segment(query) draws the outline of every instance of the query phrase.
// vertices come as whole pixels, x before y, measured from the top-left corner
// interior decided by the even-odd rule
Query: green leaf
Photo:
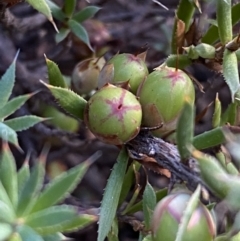
[[[97,221],[97,217],[92,215],[84,214],[81,215],[75,218],[70,220],[66,223],[64,223],[60,226],[62,226],[62,231],[60,232],[71,232],[75,231],[79,229],[83,229],[84,228],[90,224]]]
[[[232,40],[232,15],[231,4],[231,0],[218,0],[217,2],[216,0],[217,8],[216,14],[217,18],[218,28],[219,35],[222,45],[224,45],[230,41]]]
[[[237,113],[237,107],[238,107],[237,103],[232,103],[228,105],[227,109],[223,114],[221,118],[221,125],[224,125],[228,123],[231,125],[235,125],[236,121]]]
[[[224,179],[229,178],[226,172],[222,167],[219,162],[215,157],[199,152],[201,151],[194,150],[192,153],[193,157],[198,161],[198,166],[200,170],[200,175],[202,179],[207,186],[216,196],[220,198],[224,198],[228,195],[229,191],[229,183],[226,182],[226,180],[220,180],[224,178]]]
[[[57,34],[55,36],[55,40],[57,44],[64,40],[68,35],[70,33],[70,29],[66,28],[61,28]]]
[[[11,200],[10,200],[8,195],[1,181],[0,182],[0,201],[1,201],[7,205],[11,210],[14,210],[14,208],[13,208]]]
[[[66,0],[68,1],[64,1],[63,11],[66,15],[66,16],[70,18],[74,12],[76,5],[76,0]]]
[[[194,137],[193,140],[193,145],[195,148],[200,150],[220,145],[224,143],[225,142],[225,138],[223,132],[223,127],[219,127],[208,131],[207,131]]]
[[[14,207],[16,207],[18,199],[17,184],[17,173],[15,160],[7,144],[8,143],[4,143],[2,147],[2,151],[0,165],[0,179],[6,191],[13,206]]]
[[[17,226],[17,231],[20,235],[23,241],[44,241],[44,239],[36,232],[30,227],[26,225],[19,225],[21,226]]]
[[[218,40],[219,39],[218,28],[217,23],[216,25],[212,25],[201,39],[202,43],[205,43],[212,44]],[[233,6],[231,12],[232,10],[232,25],[234,26],[239,21],[240,17],[239,13],[240,11],[240,3],[237,4]]]
[[[46,0],[46,2],[48,5],[52,13],[52,14],[54,17],[55,18],[61,22],[65,22],[64,21],[66,17],[65,15],[59,6],[50,0]]]
[[[18,53],[17,54],[10,66],[1,78],[0,81],[0,108],[4,106],[7,102],[12,92],[13,87],[15,82],[15,76],[16,60]]]
[[[46,16],[47,18],[53,25],[56,30],[57,31],[58,31],[56,26],[53,20],[50,8],[49,7],[45,0],[26,0],[32,7],[38,11]]]
[[[62,75],[60,70],[56,63],[55,63],[47,58],[48,57],[45,57],[47,65],[48,71],[48,77],[49,83],[50,85],[59,87],[66,88],[67,86]]]
[[[48,184],[47,184],[45,188],[39,197],[37,201],[33,207],[31,211],[31,213],[33,213],[49,207],[61,201],[69,195],[69,193],[73,191],[79,183],[88,169],[89,168],[89,164],[88,162],[84,162],[59,175]]]
[[[30,215],[25,219],[25,223],[39,233],[45,235],[63,231],[63,226],[68,224],[72,220],[78,217],[78,210],[76,207],[65,205],[62,205],[58,206],[53,206],[43,210]]]
[[[1,122],[0,123],[0,139],[1,137],[3,141],[4,140],[13,144],[18,148],[20,149],[17,138],[17,135],[15,131],[11,128],[5,124]]]
[[[221,123],[220,124],[221,120],[221,111],[222,113],[221,107],[221,103],[218,97],[218,93],[215,99],[214,113],[213,114],[212,125],[214,128],[219,127]]]
[[[70,114],[74,117],[82,120],[84,115],[84,110],[87,103],[87,101],[72,91],[64,88],[51,86],[52,85],[48,85],[43,82],[42,82],[51,92],[56,99],[59,104],[66,112]]]
[[[18,193],[19,197],[21,193],[23,189],[23,188],[30,176],[30,171],[28,162],[24,162],[17,174],[18,184]]]
[[[6,223],[0,223],[0,241],[6,241],[12,233],[13,231],[13,229],[11,225]]]
[[[32,115],[26,115],[24,116],[18,117],[5,121],[4,120],[4,125],[5,124],[12,129],[17,132],[18,131],[22,131],[28,129],[36,124],[45,120],[47,119],[45,118],[44,118]]]
[[[176,137],[177,141],[177,145],[182,161],[184,162],[191,156],[191,152],[189,150],[192,144],[193,139],[194,127],[194,108],[190,101],[186,99],[183,109],[178,121],[177,128]]]
[[[12,223],[15,219],[15,214],[13,209],[9,207],[6,203],[0,200],[0,223],[3,222]]]
[[[125,200],[133,184],[134,178],[135,177],[134,173],[135,169],[137,172],[141,166],[141,164],[137,162],[133,162],[128,168],[126,175],[125,173],[124,181],[123,183],[121,192],[118,205],[120,206]]]
[[[38,163],[33,167],[29,178],[26,182],[19,197],[19,200],[17,210],[17,216],[20,217],[28,213],[29,211],[35,203],[39,195],[39,191],[41,190],[43,183],[45,172],[45,166],[42,160],[38,160]]]
[[[183,69],[190,65],[191,65],[192,61],[187,55],[170,55],[165,61],[166,65],[169,67],[174,67],[174,68],[178,67],[179,69]]]
[[[232,52],[227,49],[225,49],[223,59],[223,75],[225,80],[229,87],[231,93],[232,101],[234,100],[234,96],[237,91],[238,91],[239,87],[239,80],[238,63],[237,58],[235,52]]]
[[[32,93],[34,94],[28,94],[19,96],[12,99],[8,102],[1,108],[0,109],[0,120],[5,118],[12,114],[13,113],[18,109],[31,97],[36,93]]]
[[[197,188],[195,191],[192,195],[189,201],[188,202],[186,209],[184,210],[184,214],[181,220],[178,230],[177,235],[175,241],[184,241],[183,239],[184,235],[187,230],[187,227],[193,213],[196,209],[198,205],[199,201],[200,194],[201,190],[201,186],[199,184]]]
[[[129,209],[126,213],[128,215],[130,215],[142,210],[143,202],[144,201],[141,201],[137,203],[131,207]],[[167,195],[167,191],[168,192],[166,188],[165,188],[163,189],[162,189],[156,192],[156,201],[158,202]]]
[[[227,159],[225,155],[222,151],[218,151],[216,154],[216,156],[218,160],[222,166],[229,174],[236,175],[236,176],[239,175],[239,172],[235,166],[231,161],[227,160]],[[231,154],[231,151],[230,152]]]
[[[86,20],[93,17],[101,8],[94,6],[88,6],[86,7],[77,13],[73,16],[73,19],[78,22],[81,23]]]
[[[81,40],[88,46],[91,51],[93,51],[92,47],[89,40],[88,34],[84,27],[79,23],[76,21],[72,19],[71,18],[68,22],[68,25],[72,32]]]
[[[64,240],[64,235],[61,234],[61,233],[57,233],[55,234],[43,236],[44,241],[60,241]]]
[[[104,241],[104,240],[108,234],[111,228],[112,223],[116,214],[118,204],[121,190],[124,179],[124,177],[127,167],[129,157],[125,148],[123,148],[119,154],[118,159],[117,157],[117,162],[114,166],[107,183],[103,198],[101,205],[99,221],[98,234],[98,241]]]
[[[110,232],[108,233],[107,240],[110,241],[119,241],[118,235],[119,231],[119,227],[117,218],[115,218],[112,224]]]
[[[156,196],[155,192],[153,188],[150,184],[148,181],[144,191],[143,196],[143,212],[144,216],[145,226],[147,230],[150,229],[152,218],[153,212],[156,205]]]

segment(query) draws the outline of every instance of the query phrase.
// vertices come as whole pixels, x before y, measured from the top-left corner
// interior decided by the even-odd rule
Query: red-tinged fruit
[[[195,92],[193,84],[191,80],[186,73],[181,70],[177,70],[174,68],[164,67],[154,71],[148,76],[139,89],[139,97],[143,112],[143,126],[150,127],[154,127],[158,126],[162,123],[164,127],[152,132],[156,136],[161,137],[170,133],[176,129],[176,125],[184,105],[185,99],[188,98],[190,103],[194,104],[195,96]]]
[[[187,193],[178,193],[169,195],[160,201],[157,205],[154,211],[152,225],[153,237],[153,241],[162,241],[160,240],[169,241],[175,241],[179,226],[182,220],[181,220],[183,216],[189,201],[191,197],[191,195]],[[213,219],[211,214],[205,206],[199,202],[198,206],[193,212],[191,216],[182,240],[187,241],[213,241],[214,237],[216,234],[216,227]]]
[[[148,70],[146,65],[144,61],[141,57],[130,54],[125,53],[123,54],[118,54],[112,57],[106,64],[101,71],[99,76],[98,85],[99,89],[107,83],[110,83],[116,85],[123,85],[124,83],[128,83],[129,85],[129,89],[132,93],[136,94],[136,93],[141,82],[145,79],[148,74]]]
[[[142,111],[141,106],[139,102],[136,97],[132,93],[125,89],[108,84],[107,84],[93,95],[88,102],[85,111],[84,119],[86,124],[93,134],[102,141],[109,144],[118,145],[125,144],[136,136],[139,132],[141,123],[142,115]]]

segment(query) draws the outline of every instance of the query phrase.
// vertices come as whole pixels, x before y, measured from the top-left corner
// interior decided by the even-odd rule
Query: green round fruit
[[[175,241],[179,226],[182,221],[182,218],[189,202],[191,195],[187,193],[176,193],[167,196],[160,201],[157,205],[154,211],[153,218],[152,226],[153,236],[153,241],[162,241],[160,240],[169,241]],[[213,241],[214,237],[216,233],[216,227],[211,214],[205,206],[199,202],[198,206],[193,212],[188,223],[187,228],[184,234],[183,239],[185,241]]]
[[[191,80],[186,73],[181,70],[177,70],[174,68],[163,67],[162,69],[153,71],[146,79],[140,88],[139,93],[139,99],[142,106],[143,114],[143,125],[147,127],[156,127],[163,123],[163,127],[153,132],[154,135],[161,137],[171,132],[176,129],[176,125],[179,117],[181,113],[186,97],[190,103],[194,104],[195,96],[195,92],[193,84]]]
[[[141,106],[139,102],[136,97],[130,92],[122,88],[107,84],[93,95],[88,102],[85,111],[84,119],[86,124],[93,134],[103,142],[116,145],[120,145],[125,143],[129,141],[135,137],[138,133],[140,129],[141,122],[142,116],[142,111]]]
[[[123,54],[118,54],[112,57],[106,64],[101,71],[99,77],[98,82],[98,86],[99,88],[103,87],[106,83],[111,83],[115,85],[123,85],[124,83],[128,83],[130,87],[130,92],[131,90],[135,95],[141,82],[145,79],[148,74],[148,70],[146,65],[144,61],[139,57],[131,54],[127,54],[125,53]]]
[[[93,90],[97,88],[98,79],[100,71],[104,65],[106,63],[105,62],[104,58],[90,58],[92,59],[87,59],[80,62],[76,65],[73,71],[71,81],[71,86],[73,90],[77,93],[81,95],[83,94],[87,94]]]

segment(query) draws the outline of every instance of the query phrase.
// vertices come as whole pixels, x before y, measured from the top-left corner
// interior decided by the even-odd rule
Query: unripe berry
[[[167,134],[176,129],[176,125],[181,112],[184,105],[185,98],[188,97],[189,101],[193,104],[195,99],[195,92],[194,87],[190,78],[181,70],[177,70],[174,68],[163,67],[162,69],[153,71],[147,78],[144,82],[140,88],[139,93],[139,97],[143,112],[143,126],[152,127],[158,126],[163,122],[163,127],[153,132],[154,135],[161,137]]]
[[[81,95],[83,94],[87,94],[91,91],[97,88],[97,85],[99,74],[101,70],[105,63],[105,62],[104,58],[90,58],[92,59],[87,59],[80,62],[76,65],[73,71],[72,76],[71,85],[73,90],[77,93]]]
[[[154,211],[153,218],[152,226],[153,236],[153,241],[175,241],[180,222],[181,223],[183,215],[191,196],[187,193],[176,193],[167,196],[158,203]],[[211,215],[207,208],[199,202],[198,206],[192,214],[183,237],[183,241],[212,241],[216,233],[216,229],[215,224]]]
[[[116,145],[120,145],[125,143],[129,141],[135,137],[138,133],[140,129],[141,122],[142,116],[142,111],[141,106],[136,97],[130,92],[125,89],[108,84],[107,84],[93,95],[88,102],[85,110],[85,114],[84,118],[85,122],[94,135],[99,138],[103,142]]]
[[[148,70],[146,65],[144,61],[139,57],[131,54],[123,53],[125,54],[118,54],[112,57],[103,68],[100,73],[99,78],[98,87],[100,88],[106,84],[107,83],[111,83],[115,85],[121,85],[127,82],[128,82],[130,88],[129,90],[135,94],[136,94],[138,88],[140,84],[145,78],[148,74]]]

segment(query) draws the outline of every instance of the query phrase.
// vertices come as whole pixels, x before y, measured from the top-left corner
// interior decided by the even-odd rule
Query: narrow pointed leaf
[[[239,172],[233,163],[228,161],[225,155],[222,151],[220,151],[216,153],[216,156],[220,163],[223,167],[229,174],[236,175],[236,176],[239,175]]]
[[[93,51],[92,47],[89,40],[88,34],[86,30],[81,24],[76,21],[72,19],[68,21],[68,25],[72,32],[81,40],[89,47],[89,49]]]
[[[143,202],[144,201],[141,201],[137,203],[130,208],[129,209],[126,214],[129,214],[130,215],[142,210]],[[156,202],[158,202],[167,195],[167,191],[168,192],[166,188],[165,188],[163,189],[162,189],[156,192]]]
[[[74,190],[81,180],[88,169],[89,167],[89,162],[85,162],[73,168],[68,171],[61,174],[54,179],[46,186],[44,190],[39,197],[37,201],[33,207],[31,211],[31,213],[33,213],[49,207],[56,204],[61,201],[65,198]]]
[[[32,170],[29,178],[25,184],[19,197],[19,200],[17,209],[17,213],[18,217],[19,217],[27,213],[32,207],[35,203],[39,194],[40,189],[41,190],[43,183],[45,173],[45,169],[44,164],[42,161],[38,161],[38,163],[34,166]]]
[[[136,162],[133,162],[129,167],[126,174],[124,178],[124,182],[123,183],[121,192],[119,200],[119,206],[124,202],[133,184],[134,178],[134,167],[135,165],[135,170],[138,170],[140,167],[141,166],[140,163]]]
[[[1,234],[0,239],[0,241],[4,241],[8,240],[8,239],[12,233],[13,232],[13,228],[10,224],[4,223],[0,223],[0,236]]]
[[[183,162],[187,160],[191,155],[189,148],[192,144],[193,139],[194,127],[194,108],[192,104],[187,100],[186,100],[181,114],[179,120],[178,120],[176,137],[177,141],[177,145],[181,158]]]
[[[7,117],[12,114],[24,104],[33,94],[25,94],[27,95],[22,95],[14,98],[12,99],[3,106],[5,107],[0,108],[0,119],[3,119]]]
[[[57,34],[55,36],[55,40],[57,44],[64,40],[68,35],[70,33],[70,29],[66,28],[61,28]]]
[[[13,207],[16,207],[18,199],[17,184],[17,173],[15,160],[7,144],[8,143],[4,143],[2,147],[2,151],[0,165],[0,179],[8,195],[10,200],[12,203]]]
[[[17,136],[16,132],[11,128],[7,125],[1,122],[0,123],[0,138],[5,141],[9,142],[13,144],[17,147],[20,148],[18,143]]]
[[[234,103],[229,104],[229,105],[223,114],[221,118],[221,125],[229,124],[231,125],[235,125],[236,121],[237,113],[238,104],[236,102]]]
[[[207,131],[194,137],[193,140],[193,145],[195,148],[200,150],[216,146],[223,144],[225,142],[225,138],[223,133],[223,129],[222,127],[218,127],[209,131]]]
[[[238,91],[239,87],[239,80],[238,63],[237,58],[235,52],[232,52],[227,49],[226,48],[224,52],[223,63],[223,75],[225,80],[229,87],[231,93],[232,101],[234,100],[234,96],[237,91]]]
[[[13,222],[15,218],[15,214],[13,209],[8,206],[7,204],[0,200],[0,223],[2,222],[6,222],[11,223]]]
[[[45,0],[37,0],[39,1],[33,0],[26,0],[32,7],[38,11],[46,16],[48,20],[52,23],[55,29],[57,30],[57,29],[52,17],[51,11],[48,5]]]
[[[11,210],[14,210],[11,200],[10,200],[8,195],[1,181],[0,182],[0,201],[1,201],[7,205]]]
[[[218,30],[218,26],[216,25],[212,25],[205,34],[204,36],[203,36],[201,41],[204,43],[212,44],[218,40],[219,38]],[[240,14],[239,16],[240,8],[240,3],[238,3],[233,6],[231,12],[232,10],[232,26],[234,26],[240,19]]]
[[[81,23],[86,20],[93,17],[101,8],[94,6],[88,6],[86,7],[77,13],[73,16],[73,19],[80,23]]]
[[[71,232],[75,231],[79,229],[82,229],[91,224],[97,221],[97,217],[92,215],[84,214],[81,215],[75,218],[70,220],[67,222],[62,224],[62,231],[60,232]]]
[[[44,118],[32,115],[26,115],[24,116],[18,117],[5,121],[4,120],[4,125],[5,124],[12,129],[17,132],[17,131],[21,131],[26,130],[38,123],[43,121],[47,119],[45,118]]]
[[[152,215],[155,207],[156,205],[156,196],[155,192],[153,188],[148,181],[144,191],[143,196],[143,212],[144,216],[145,226],[147,230],[150,229],[152,219]]]
[[[46,2],[48,5],[52,13],[52,14],[54,17],[55,18],[60,21],[63,22],[66,17],[61,8],[56,4],[50,0],[46,0]]]
[[[26,183],[30,176],[30,172],[29,165],[28,163],[23,163],[22,167],[20,169],[17,174],[18,184],[18,195],[20,196],[21,193]]]
[[[9,68],[7,70],[1,78],[0,81],[0,108],[4,106],[7,102],[12,92],[13,87],[15,82],[15,77],[16,59],[17,56],[16,56]]]
[[[87,101],[72,91],[71,90],[59,87],[55,87],[50,85],[48,85],[42,82],[51,92],[56,99],[59,104],[65,111],[73,116],[78,119],[81,119],[82,121],[84,114],[84,110],[87,103]]]
[[[224,45],[230,41],[232,40],[232,15],[231,4],[231,0],[220,0],[216,1],[217,6],[217,10],[216,13],[218,26],[219,36],[222,44]]]
[[[67,224],[72,220],[78,217],[78,211],[76,207],[65,205],[62,205],[58,206],[53,206],[49,208],[43,210],[30,215],[25,219],[25,223],[35,230],[36,231],[41,234],[54,234],[54,233],[63,231],[63,227]]]
[[[20,235],[23,241],[44,241],[44,239],[35,231],[30,227],[26,225],[22,225],[17,227],[17,231]]]
[[[128,160],[128,155],[124,147],[119,154],[118,159],[117,157],[117,162],[114,166],[110,176],[107,183],[103,198],[101,205],[99,222],[98,233],[98,241],[104,241],[104,240],[108,234],[111,228],[112,223],[116,214],[118,204],[121,190],[127,166]]]
[[[182,216],[180,224],[178,230],[177,234],[176,239],[175,241],[184,241],[183,236],[184,238],[184,234],[187,230],[187,227],[191,217],[193,213],[197,207],[199,202],[199,198],[201,189],[200,184],[192,195],[189,201],[185,210],[184,211],[184,215]]]
[[[221,118],[221,103],[218,97],[218,94],[215,99],[215,103],[213,116],[212,123],[213,128],[219,127],[220,126]]]
[[[119,241],[118,235],[119,231],[119,227],[117,218],[115,218],[112,224],[112,226],[110,232],[109,232],[107,237],[108,241]]]
[[[76,5],[76,0],[69,0],[64,2],[63,11],[66,15],[67,17],[71,17],[74,12]]]
[[[66,88],[67,86],[62,75],[60,70],[56,63],[55,63],[47,58],[46,57],[46,61],[48,70],[48,77],[49,83],[50,85],[59,87]]]

